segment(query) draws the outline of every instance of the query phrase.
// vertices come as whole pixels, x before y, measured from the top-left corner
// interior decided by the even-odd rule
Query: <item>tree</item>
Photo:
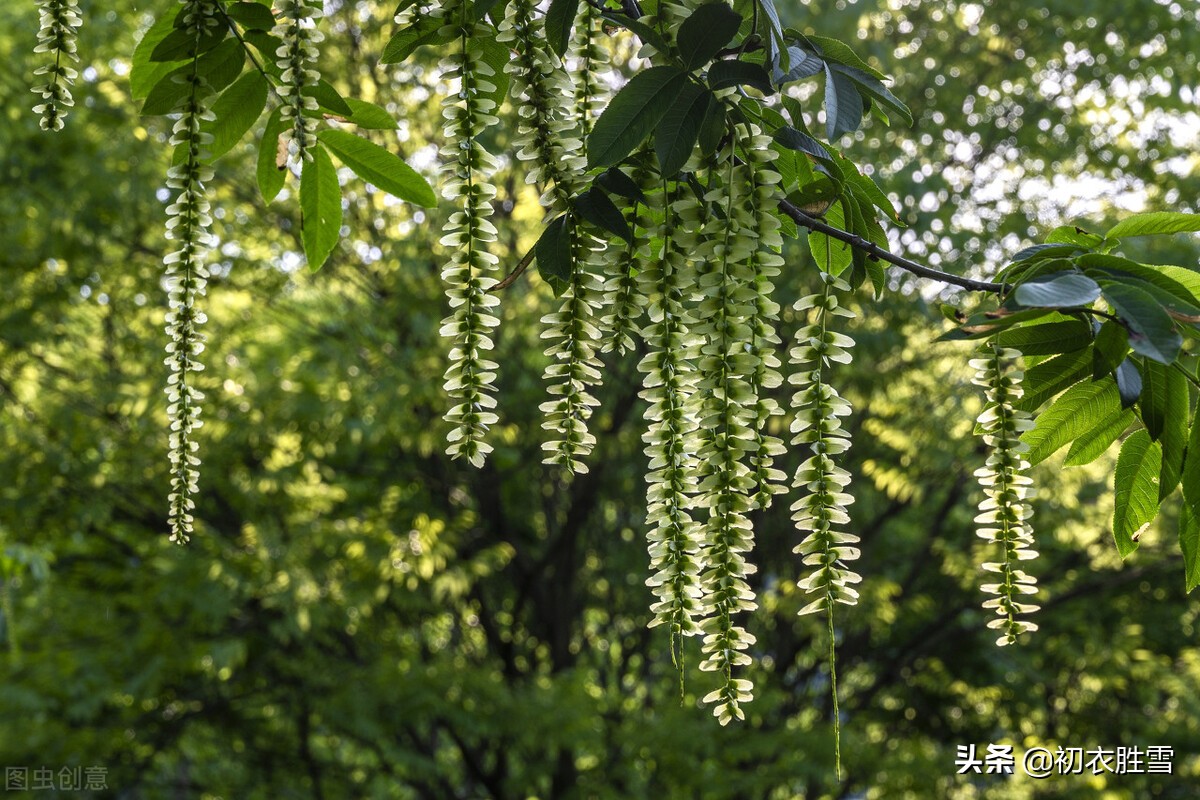
[[[587,219],[586,214],[596,214],[595,209],[587,206],[588,200],[584,200],[584,207],[589,209],[588,211],[580,210],[572,212],[563,217],[557,219],[566,220],[561,222],[556,226],[553,221],[547,229],[547,234],[543,236],[542,242],[539,242],[539,246],[536,250],[540,256],[543,251],[548,255],[544,258],[539,258],[539,269],[546,270],[546,262],[553,264],[557,253],[562,251],[561,241],[555,241],[554,236],[560,240],[565,237],[569,239],[571,236],[582,235],[576,233],[575,229],[577,225],[581,227],[586,223]],[[711,218],[703,222],[703,225],[700,225],[698,234],[694,229],[692,232],[684,231],[684,233],[689,233],[695,237],[692,241],[699,243],[700,246],[704,246],[704,234],[709,229],[721,230],[722,224],[734,217],[729,212],[733,207],[727,194],[719,193],[718,201],[710,206],[706,207],[707,199],[702,197],[697,201],[694,194],[690,197],[686,196],[675,202],[678,204],[685,203],[694,204],[687,208],[681,209],[679,216],[684,219],[685,213],[711,214]],[[640,211],[636,208],[630,208],[625,210],[626,215],[640,214],[647,215],[642,218],[649,221],[631,226],[635,230],[649,230],[654,228],[655,226],[663,224],[666,220],[658,220],[653,216],[654,210],[642,210]],[[727,158],[724,168],[729,170],[729,174],[739,174],[738,169],[753,175],[754,171],[751,164],[739,164],[734,158]],[[587,441],[587,434],[579,434],[578,438],[579,442],[573,442],[572,436],[566,436],[561,442],[572,446],[581,445],[580,449],[584,449],[591,446],[591,442]],[[982,318],[979,320],[971,322],[970,327],[974,327],[981,324],[986,328],[999,328],[1001,324],[1005,324],[1010,321],[1008,316],[1004,316],[1001,323],[993,323],[991,320]],[[588,192],[584,193],[590,200],[598,205],[604,203],[603,185],[599,190],[593,189]],[[845,257],[845,253],[839,251],[836,247],[830,247],[826,241],[824,252],[828,260],[831,261],[835,258]],[[690,191],[691,187],[687,185],[688,181],[675,182],[680,185],[669,187],[669,191],[677,191],[679,192]],[[801,387],[802,390],[814,391],[810,388],[813,386],[822,387],[829,385],[822,378],[817,381],[811,382],[806,386]],[[844,210],[847,206],[835,206],[835,208],[842,208],[842,219],[843,224],[847,218],[853,219],[853,212],[848,213]],[[304,237],[306,245],[318,241],[315,233]],[[577,418],[571,413],[566,413],[562,418],[564,422],[573,422]],[[829,497],[825,498],[819,497],[819,493],[816,494],[823,504],[837,502],[836,498]],[[1052,317],[1050,321],[1056,322],[1061,326],[1063,323],[1068,324],[1072,321],[1069,319],[1058,320],[1058,317]],[[1089,348],[1085,351],[1089,356],[1096,346],[1093,342],[1083,346]],[[714,181],[718,188],[724,185],[719,172]],[[840,576],[834,575],[835,579],[841,580],[841,583],[835,582],[833,586],[841,587],[845,580],[844,576]],[[579,406],[587,406],[585,394],[581,394],[578,403]],[[828,547],[840,547],[841,543],[836,540],[833,540],[825,545]],[[828,174],[820,173],[819,168],[813,171],[814,181],[817,180],[818,173],[822,174],[826,178],[830,178]],[[579,287],[570,288],[565,292],[563,296],[568,298],[568,301],[572,296],[572,291]],[[714,211],[725,208],[725,219],[723,220]],[[869,261],[864,261],[860,260],[862,265],[861,267],[865,272],[870,266]],[[822,390],[819,387],[814,393],[817,398],[823,400]],[[827,218],[832,221],[836,219],[837,211],[831,211]],[[734,707],[737,703],[733,702],[729,702],[726,697],[727,702],[723,705],[727,709]],[[829,155],[833,156],[834,154],[825,144],[817,143],[821,145]],[[653,194],[647,192],[643,189],[641,193],[649,199],[653,199]],[[683,475],[679,476],[679,480],[684,481],[689,480],[685,470]],[[317,215],[319,219],[327,221],[323,224],[328,224],[329,215],[324,216]],[[719,443],[712,446],[716,448],[713,452],[718,453],[722,451]],[[856,266],[852,258],[846,266],[851,269]],[[671,355],[669,347],[663,350],[663,357]],[[625,178],[636,177],[636,172],[631,170],[629,174]],[[826,310],[832,310],[829,306],[828,301],[822,300],[820,302],[825,304]],[[810,299],[806,302],[812,305],[818,305],[818,301]],[[822,298],[826,296],[824,293],[824,289],[820,289],[818,296]],[[836,410],[842,407],[836,403],[829,407]],[[639,272],[639,276],[643,276],[650,269],[644,269]],[[816,239],[818,247],[817,252],[821,253],[820,246],[821,239]],[[831,476],[841,475],[841,472],[831,472],[827,473]],[[802,338],[812,339],[812,335],[811,331]],[[580,391],[586,393],[593,390],[581,387]],[[577,381],[581,386],[586,387],[587,381]],[[740,635],[740,634],[731,633],[737,629],[731,627],[729,635]],[[811,464],[806,467],[801,467],[801,469],[813,469],[814,465]],[[586,229],[596,233],[601,233],[600,229]],[[306,220],[311,220],[313,215],[311,213],[306,215]],[[825,431],[818,425],[817,430],[824,435]],[[317,205],[311,206],[319,209],[320,205],[318,194]],[[703,376],[698,376],[694,379],[697,381],[704,380]],[[570,354],[575,352],[572,348],[568,348],[566,352]],[[705,431],[710,431],[714,428],[710,426],[705,426]],[[662,212],[663,217],[669,215],[671,211]],[[603,129],[599,127],[600,123],[597,122],[598,132],[603,132]],[[272,156],[276,155],[268,147],[267,151]],[[813,224],[817,225],[821,224],[819,220],[813,220]],[[298,134],[298,136],[302,137],[309,134],[306,132]],[[669,315],[665,311],[662,315],[665,320]],[[319,177],[317,180],[316,186],[320,187],[321,183]],[[554,278],[553,273],[550,273],[549,276],[552,282]],[[664,402],[651,397],[651,401],[660,402]],[[719,416],[715,418],[719,424],[722,420]],[[797,200],[804,200],[809,199],[804,197],[798,197]],[[1119,436],[1122,431],[1118,431],[1113,437]],[[1051,290],[1057,288],[1057,284],[1051,286]],[[1044,321],[1049,312],[1042,315]],[[768,359],[760,357],[760,363]],[[828,469],[823,465],[816,465],[823,469]],[[317,159],[315,156],[313,162],[305,162],[308,163],[316,163]],[[684,435],[690,434],[690,431],[683,431]],[[830,158],[830,163],[839,164]],[[756,148],[750,148],[751,151],[758,152]],[[1085,269],[1089,268],[1085,265],[1081,265],[1081,268]],[[836,345],[836,341],[831,341],[830,345]],[[185,126],[185,132],[192,130]],[[562,449],[557,449],[553,452],[562,452]],[[734,525],[730,525],[731,530],[737,527]],[[765,269],[771,265],[765,264],[763,266]],[[335,140],[339,137],[331,137],[331,140]],[[617,233],[612,233],[613,237],[617,237]],[[546,239],[545,236],[553,237],[549,240]],[[724,201],[725,205],[723,207],[720,200]],[[1091,291],[1090,285],[1085,290]],[[574,433],[574,428],[567,433]],[[735,601],[732,599],[728,601],[731,604]],[[644,203],[645,206],[650,206],[650,203]],[[1036,267],[1026,264],[1025,267]],[[632,293],[636,286],[629,290]],[[818,508],[825,508],[827,505],[823,505]],[[254,124],[252,120],[247,126]],[[771,469],[769,465],[763,469]],[[643,169],[649,168],[642,164]],[[725,43],[721,43],[719,46],[723,47]],[[611,180],[617,180],[613,175]],[[302,188],[302,205],[303,203],[303,190]],[[619,320],[619,315],[613,314]],[[719,335],[719,329],[714,332]],[[983,331],[990,334],[993,331]],[[618,284],[616,288],[620,288],[620,282]],[[975,333],[975,331],[968,331],[968,333]],[[670,611],[669,607],[663,611]],[[851,194],[853,195],[853,189],[850,189]],[[729,316],[738,316],[731,313]],[[552,246],[559,245],[557,249]],[[1017,320],[1016,322],[1023,322],[1023,320]],[[574,454],[569,454],[572,459]],[[778,156],[774,160],[779,161]],[[681,253],[685,251],[681,247]],[[838,469],[836,466],[830,469]],[[747,153],[744,155],[748,156],[751,154]],[[1076,348],[1082,350],[1084,347]],[[1031,355],[1038,355],[1036,352]],[[671,476],[664,476],[665,479]],[[600,120],[604,120],[603,115]],[[797,161],[802,164],[805,162]],[[1062,252],[1058,255],[1064,255]],[[839,352],[835,355],[841,355]],[[681,629],[684,627],[680,624]],[[679,80],[676,76],[675,80]],[[828,182],[832,183],[832,179]],[[1062,444],[1066,444],[1065,440]],[[656,145],[659,143],[656,140]],[[787,156],[787,153],[782,154]],[[570,252],[569,247],[567,252]],[[1075,253],[1072,250],[1072,255]],[[567,273],[572,275],[572,272]],[[1118,473],[1121,471],[1118,468]],[[733,685],[736,689],[736,684]],[[668,417],[671,415],[664,415]],[[799,131],[797,133],[803,133]],[[854,202],[853,200],[848,202]],[[606,252],[612,252],[611,250]],[[826,284],[828,287],[830,284]],[[1074,327],[1080,327],[1078,325]],[[671,333],[669,330],[667,333]]]

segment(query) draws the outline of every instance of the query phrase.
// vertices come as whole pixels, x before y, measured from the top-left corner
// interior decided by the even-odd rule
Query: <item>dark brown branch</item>
[[[971,290],[999,294],[1007,290],[1004,284],[976,280],[948,273],[917,263],[896,255],[866,239],[833,226],[804,212],[786,199],[779,202],[779,209],[799,225],[824,234],[866,252],[869,257],[889,263],[920,277],[937,280]]]

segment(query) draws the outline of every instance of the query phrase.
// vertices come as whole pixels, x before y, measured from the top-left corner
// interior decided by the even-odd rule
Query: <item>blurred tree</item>
[[[189,552],[165,542],[160,266],[168,131],[159,120],[131,118],[124,60],[88,61],[87,52],[128,52],[146,19],[132,3],[116,3],[81,30],[77,108],[58,138],[47,139],[27,110],[26,68],[0,74],[0,177],[0,267],[8,289],[0,328],[0,766],[105,766],[110,797],[217,797],[1192,798],[1200,771],[1200,652],[1170,525],[1147,531],[1136,556],[1123,565],[1108,538],[1110,461],[1075,471],[1040,470],[1036,500],[1044,600],[1036,639],[997,652],[979,606],[971,422],[981,406],[959,345],[928,346],[940,327],[921,302],[901,293],[858,308],[865,321],[843,392],[855,405],[856,529],[864,538],[862,604],[839,618],[845,782],[833,780],[827,674],[819,650],[823,623],[797,614],[793,527],[781,503],[758,517],[755,697],[743,725],[720,729],[696,702],[705,684],[690,653],[683,704],[663,636],[648,629],[637,358],[607,356],[591,472],[568,482],[540,461],[543,351],[533,322],[550,297],[537,281],[507,289],[496,353],[507,410],[489,463],[478,471],[443,456],[440,255],[429,248],[431,218],[355,184],[345,188],[350,232],[320,274],[302,273],[294,198],[265,207],[246,181],[251,155],[236,150],[213,184],[219,245],[213,268],[205,441],[206,481]],[[1030,235],[1011,195],[965,195],[988,167],[1032,187],[1066,173],[1120,179],[1129,170],[1139,192],[1195,197],[1197,169],[1173,121],[1188,121],[1182,82],[1170,98],[1148,93],[1155,79],[1194,75],[1194,47],[1175,44],[1172,5],[1096,3],[1095,15],[1121,19],[1121,53],[1139,53],[1162,35],[1164,51],[1115,64],[1116,45],[1093,77],[1067,33],[1088,29],[1086,11],[920,3],[810,5],[824,32],[863,30],[871,46],[905,49],[899,93],[932,88],[921,114],[965,137],[971,153],[918,132],[889,132],[883,148],[909,160],[881,170],[881,182],[913,211],[913,229],[951,242],[947,262],[975,256],[985,241]],[[438,115],[429,60],[383,69],[375,61],[388,20],[373,4],[331,4],[331,20],[351,44],[324,54],[343,87],[398,113],[406,156],[431,155]],[[1030,778],[954,774],[957,745],[1173,746],[1175,774]],[[1113,118],[1137,103],[1162,105],[1161,132],[1100,143],[1081,86],[1117,86],[1116,74],[1146,90],[1105,99]],[[509,264],[532,246],[541,212],[533,192],[506,173],[494,215]],[[37,24],[25,2],[0,7],[0,58],[27,66]],[[817,283],[806,252],[787,251],[787,292],[811,291]],[[1177,147],[1169,174],[1153,173],[1137,149]],[[997,120],[1023,123],[1009,142]],[[1047,227],[1062,221],[1040,204]],[[783,336],[800,322],[785,313]]]

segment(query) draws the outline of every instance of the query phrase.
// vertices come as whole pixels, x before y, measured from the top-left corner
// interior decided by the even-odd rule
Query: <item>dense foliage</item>
[[[935,357],[906,342],[931,328],[920,302],[851,293],[864,278],[883,290],[881,225],[863,211],[899,220],[885,195],[832,145],[809,134],[802,105],[770,119],[770,49],[740,48],[752,36],[772,42],[770,15],[746,14],[709,56],[685,35],[681,10],[658,63],[636,74],[608,108],[652,73],[699,114],[690,151],[656,91],[634,109],[651,143],[606,133],[606,111],[571,144],[562,108],[599,111],[601,84],[536,86],[530,75],[560,79],[553,42],[626,60],[632,40],[586,13],[545,36],[541,10],[516,1],[501,34],[527,63],[491,48],[465,4],[446,5],[430,43],[452,53],[439,68],[391,39],[403,104],[384,109],[386,92],[356,60],[371,49],[320,50],[326,82],[302,62],[316,41],[302,3],[278,19],[256,4],[192,3],[142,36],[131,89],[176,111],[170,231],[215,227],[211,309],[191,315],[204,283],[172,282],[173,328],[213,315],[206,370],[205,491],[199,492],[191,556],[153,546],[156,451],[128,444],[156,439],[153,279],[154,211],[113,216],[113,206],[153,209],[154,163],[130,163],[128,184],[88,169],[95,148],[121,159],[120,130],[165,140],[166,130],[129,124],[111,70],[88,78],[115,104],[110,141],[98,124],[39,145],[10,114],[15,152],[54,152],[7,251],[22,302],[5,322],[6,450],[29,461],[10,497],[47,496],[5,518],[5,627],[16,688],[4,702],[37,720],[42,749],[61,734],[56,702],[98,734],[93,745],[71,739],[63,763],[89,753],[120,770],[121,781],[178,782],[238,796],[289,784],[328,794],[426,795],[599,792],[817,793],[830,776],[822,706],[808,701],[830,683],[813,645],[842,639],[842,701],[851,711],[848,786],[928,787],[927,757],[990,724],[1006,738],[1029,722],[1034,739],[1106,734],[1106,714],[1051,723],[1044,706],[1013,698],[997,722],[994,692],[947,722],[945,698],[989,684],[994,656],[947,640],[986,621],[968,606],[930,610],[929,600],[971,585],[976,554],[944,533],[970,529],[971,421],[982,407],[945,391],[969,387],[954,344]],[[1000,310],[963,319],[957,337],[987,338],[1026,354],[1025,397],[1006,391],[997,360],[981,425],[996,450],[985,478],[1006,552],[1023,561],[1025,466],[1071,443],[1067,463],[1092,463],[1120,438],[1114,530],[1122,557],[1141,544],[1167,557],[1146,526],[1176,486],[1189,498],[1190,355],[1184,345],[1200,295],[1183,268],[1153,267],[1111,254],[1129,236],[1191,229],[1193,216],[1135,217],[1100,236],[1064,227],[1010,260]],[[341,184],[329,152],[375,187],[432,206],[426,180],[386,149],[317,115],[388,129],[398,110],[407,153],[440,139],[448,177],[444,254],[427,254],[426,216]],[[234,179],[219,191],[212,220],[197,187],[212,187],[207,161],[234,150],[276,88],[298,79],[269,117],[256,161],[263,196],[278,196],[289,160],[295,165],[303,223],[268,226]],[[1039,514],[1051,598],[1104,593],[1117,613],[1141,595],[1072,570],[1114,568],[1062,515],[1082,512],[1068,501]],[[1009,662],[1020,685],[1062,692],[1063,710],[1083,709],[1068,653],[1093,636],[1088,607],[1054,622],[1054,600],[1037,617],[1049,641]],[[712,698],[723,718],[746,715],[750,733],[682,738],[692,714],[688,677],[684,709],[671,707],[670,653],[684,670],[681,634],[706,633],[704,668],[725,676]],[[115,608],[137,646],[53,667],[20,628],[71,638],[97,625],[94,595],[134,576]],[[672,646],[646,635],[642,514],[629,499],[645,472],[631,419],[646,409],[654,618],[673,629]],[[1165,719],[1188,719],[1179,697],[1195,679],[1188,650],[1167,636],[1103,658],[1124,665],[1134,652],[1158,653],[1180,684],[1153,683]],[[544,320],[552,347],[538,356],[543,291],[513,283],[498,313],[492,268],[532,252],[557,298]],[[839,79],[859,70],[832,42],[780,30],[775,52],[815,55],[838,102]],[[175,33],[203,34],[189,14],[227,11],[233,24],[191,60],[152,56]],[[40,228],[38,197],[70,174],[92,177],[71,193],[89,212]],[[436,456],[446,399],[431,376],[445,369],[456,452],[484,465],[476,475]],[[783,554],[799,540],[771,499],[793,475],[801,491],[795,511],[808,578]],[[384,30],[365,8],[340,8],[330,21],[355,42]],[[864,547],[864,583],[844,564],[883,530],[913,556],[905,564]],[[891,768],[871,756],[878,732],[897,724],[914,735]],[[448,279],[450,359],[440,354],[433,278]],[[1189,587],[1195,580],[1195,514],[1186,502],[1178,510]],[[851,307],[858,313],[856,362],[828,322]],[[136,747],[106,736],[96,720],[123,707]],[[780,249],[797,222],[811,227],[812,261]],[[211,749],[230,730],[255,757],[236,766]],[[725,135],[703,138],[710,97],[727,104]],[[859,522],[845,532],[850,473],[863,475]],[[782,392],[780,342],[793,342],[795,398]],[[864,612],[834,624],[833,601],[861,593]],[[1013,419],[1053,402],[1014,450]],[[572,479],[534,458],[549,418],[548,458],[585,474]],[[1174,588],[1155,608],[1178,629],[1183,593]],[[536,414],[538,370],[562,390]],[[827,610],[823,632],[786,617],[800,610]],[[292,276],[299,246],[326,272]],[[173,357],[198,354],[186,330],[172,332]],[[712,72],[754,77],[740,98]],[[163,597],[162,619],[137,614],[139,598]],[[179,471],[173,503],[191,502],[193,478]],[[1015,596],[994,585],[1010,634]],[[813,731],[804,751],[782,759],[797,731]],[[918,723],[907,680],[929,693]],[[193,448],[183,436],[171,442],[181,471]],[[446,94],[446,127],[424,124]],[[886,395],[874,381],[884,364],[896,370]],[[533,172],[490,153],[526,153]],[[189,431],[176,387],[168,411]],[[1004,561],[1002,587],[1027,584]],[[210,244],[196,235],[173,265]],[[94,252],[128,265],[93,269]],[[360,680],[321,677],[335,663]],[[758,574],[745,560],[754,526]],[[779,446],[789,423],[801,448]],[[340,98],[350,87],[381,105]],[[242,73],[210,57],[222,47]],[[473,75],[477,90],[444,91]],[[282,270],[244,269],[269,258]],[[38,163],[17,158],[14,178]]]

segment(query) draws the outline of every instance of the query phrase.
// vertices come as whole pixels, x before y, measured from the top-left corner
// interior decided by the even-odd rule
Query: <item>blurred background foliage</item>
[[[113,798],[344,798],[1193,798],[1200,781],[1200,606],[1186,595],[1172,525],[1147,532],[1136,555],[1122,565],[1110,541],[1109,461],[1064,472],[1051,465],[1036,472],[1041,630],[1019,647],[996,649],[979,605],[973,471],[983,458],[971,426],[979,407],[962,344],[930,345],[944,325],[926,304],[937,292],[894,277],[895,294],[861,301],[856,360],[840,377],[854,406],[855,525],[863,537],[864,601],[838,617],[846,781],[835,781],[822,619],[797,617],[795,538],[784,501],[757,518],[756,696],[744,724],[720,728],[696,700],[709,689],[690,644],[683,704],[664,633],[649,630],[637,358],[608,358],[591,473],[570,481],[539,462],[542,349],[536,325],[549,293],[533,276],[505,291],[499,353],[503,418],[493,459],[479,472],[444,457],[439,222],[350,180],[347,238],[319,275],[302,268],[294,196],[265,209],[253,186],[252,149],[240,146],[221,163],[213,187],[220,245],[208,298],[207,404],[197,535],[186,549],[167,544],[162,264],[167,121],[137,117],[126,80],[132,43],[168,2],[85,2],[79,104],[61,135],[44,135],[30,109],[34,3],[0,5],[0,121],[0,591],[0,765],[104,765]],[[1190,4],[1136,0],[988,3],[818,0],[779,3],[793,26],[848,40],[890,75],[919,118],[913,130],[869,126],[849,148],[903,206],[910,228],[896,234],[896,249],[954,271],[982,271],[1068,217],[1100,229],[1126,209],[1198,210],[1198,25]],[[322,71],[346,93],[389,105],[401,128],[377,138],[432,175],[440,93],[434,52],[392,69],[376,63],[390,29],[388,3],[331,2]],[[1175,775],[1052,777],[955,776],[956,745],[1173,746]],[[502,263],[511,266],[535,240],[541,210],[519,174],[503,173],[497,207]],[[781,301],[813,287],[808,254],[792,248]],[[1196,265],[1195,238],[1149,260]],[[502,127],[489,145],[506,153]]]

